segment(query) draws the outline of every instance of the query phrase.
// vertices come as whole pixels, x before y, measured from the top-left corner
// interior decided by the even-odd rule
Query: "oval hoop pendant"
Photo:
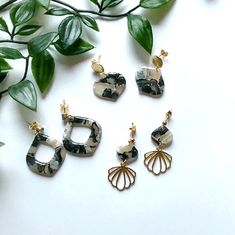
[[[66,152],[62,144],[58,141],[48,136],[43,133],[38,133],[35,137],[31,146],[26,156],[26,161],[29,168],[35,173],[41,175],[50,177],[55,175],[55,174],[59,169],[63,163],[63,162],[65,158]],[[46,163],[38,161],[35,157],[37,150],[41,143],[42,144],[48,145],[55,149],[54,155],[50,161]]]
[[[65,149],[77,156],[89,156],[93,155],[97,148],[99,144],[101,139],[102,131],[101,126],[94,120],[85,117],[73,116],[69,116],[65,129],[63,137],[63,142]],[[71,137],[72,130],[74,126],[77,126],[90,128],[91,132],[89,136],[87,141],[84,143],[78,143],[72,140]]]

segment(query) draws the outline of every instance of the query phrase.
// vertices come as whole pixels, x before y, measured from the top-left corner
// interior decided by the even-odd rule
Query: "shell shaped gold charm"
[[[125,165],[126,164],[121,164],[121,166],[113,167],[108,170],[108,179],[112,185],[114,187],[120,191],[122,191],[131,187],[135,182],[136,172],[130,168]]]
[[[166,172],[171,166],[172,158],[169,154],[161,150],[155,150],[157,151],[152,151],[145,154],[144,157],[144,163],[148,170],[154,174],[155,175],[159,175]]]

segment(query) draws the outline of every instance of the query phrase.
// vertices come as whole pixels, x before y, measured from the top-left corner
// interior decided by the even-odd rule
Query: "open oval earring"
[[[136,82],[140,93],[148,96],[155,97],[161,97],[164,91],[165,85],[161,72],[160,68],[162,68],[163,64],[163,60],[167,55],[168,57],[168,52],[161,50],[161,52],[159,56],[155,56],[152,58],[152,62],[154,66],[155,67],[148,67],[144,66],[139,69],[136,74]]]
[[[101,78],[96,82],[94,84],[93,89],[94,93],[97,97],[111,101],[116,101],[121,95],[125,89],[126,85],[126,81],[123,75],[119,73],[106,73],[104,72],[104,68],[100,63],[100,58],[99,56],[98,60],[94,59],[92,60],[92,64],[91,66],[94,72],[98,73]]]
[[[62,105],[61,103],[62,120],[63,119],[66,124],[66,126],[63,137],[63,142],[65,149],[75,155],[80,156],[89,156],[93,155],[97,148],[100,142],[102,134],[102,130],[101,127],[98,122],[92,119],[84,117],[77,116],[73,116],[69,114],[69,109],[67,104],[66,104],[64,100]],[[91,132],[89,136],[87,141],[84,143],[80,143],[74,142],[71,138],[72,128],[76,126],[85,127],[90,128]]]

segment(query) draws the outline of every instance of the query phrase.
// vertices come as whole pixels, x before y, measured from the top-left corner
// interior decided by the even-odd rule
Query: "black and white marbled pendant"
[[[126,81],[124,77],[119,73],[110,73],[103,75],[106,76],[102,78],[98,81],[94,83],[94,87],[93,87],[95,95],[99,97],[99,98],[106,99],[112,101],[116,101],[123,92],[126,86]]]
[[[136,76],[136,82],[140,93],[150,96],[155,97],[159,97],[163,94],[164,90],[164,86],[165,86],[164,82],[160,69],[148,67],[142,67],[137,71]]]
[[[74,155],[83,156],[89,156],[93,154],[96,150],[99,144],[101,139],[102,131],[101,127],[97,121],[84,117],[74,116],[69,116],[65,129],[63,137],[63,142],[65,149],[74,154]],[[87,141],[84,143],[80,143],[74,142],[71,138],[71,136],[72,130],[74,126],[77,126],[90,128],[91,132],[89,136]]]
[[[151,136],[152,140],[156,143],[156,145],[162,148],[169,146],[172,142],[173,140],[173,136],[171,132],[166,126],[162,125],[152,132]]]
[[[26,156],[26,161],[28,166],[34,173],[45,176],[53,176],[58,171],[62,164],[65,158],[66,152],[62,144],[58,141],[48,136],[43,133],[38,133],[35,137],[31,146]],[[50,146],[55,149],[54,155],[50,161],[46,163],[38,161],[35,157],[35,155],[40,144],[45,144]]]
[[[132,144],[130,142],[130,144],[118,147],[117,152],[117,154],[120,160],[127,163],[128,164],[136,160],[137,160],[138,156],[138,151],[136,147]]]

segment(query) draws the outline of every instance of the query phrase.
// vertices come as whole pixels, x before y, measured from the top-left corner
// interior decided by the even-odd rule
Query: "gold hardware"
[[[40,133],[40,131],[41,133],[43,129],[38,122],[31,122],[33,123],[28,123],[29,129],[33,130],[35,134],[36,135]]]
[[[100,64],[100,60],[101,56],[100,55],[98,59],[94,59],[90,62],[92,63],[91,66],[94,72],[98,73],[99,75],[103,75],[104,73],[104,67]]]
[[[69,108],[68,104],[65,103],[65,100],[63,100],[63,102],[60,106],[63,119],[65,119],[69,117]]]
[[[131,131],[130,135],[131,137],[128,141],[129,144],[132,144],[130,143],[135,144],[135,138],[134,138],[136,134],[136,124],[135,126],[133,122],[131,126],[129,129]]]
[[[168,52],[164,50],[161,50],[160,55],[158,56],[153,56],[152,61],[153,65],[157,68],[160,69],[163,65],[163,60],[166,59],[164,58],[168,56]]]
[[[166,115],[164,120],[162,124],[165,126],[166,126],[168,122],[172,115],[172,111],[170,110],[164,115]]]

